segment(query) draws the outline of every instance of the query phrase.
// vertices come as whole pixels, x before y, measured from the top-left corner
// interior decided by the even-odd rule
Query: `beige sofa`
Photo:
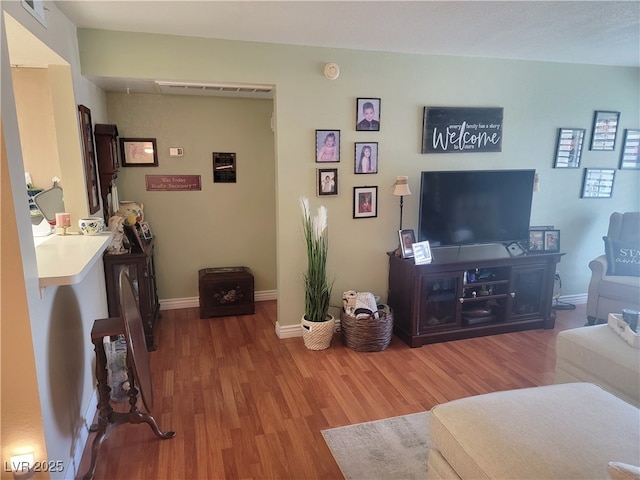
[[[492,393],[460,399],[436,406],[431,410],[430,425],[432,445],[428,455],[428,479],[607,479],[609,462],[619,462],[636,466],[640,464],[640,409],[622,400],[598,386],[588,383],[569,383]]]
[[[588,289],[588,297],[586,309],[588,324],[606,323],[609,313],[619,313],[625,308],[640,310],[640,276],[616,275],[607,274],[610,266],[606,255],[601,255],[588,263],[592,273]],[[613,240],[632,244],[640,249],[640,212],[628,212],[624,213],[614,212],[610,217],[609,226],[607,236]]]

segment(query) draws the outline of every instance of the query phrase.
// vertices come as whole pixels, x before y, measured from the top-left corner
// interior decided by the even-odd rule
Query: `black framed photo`
[[[640,130],[632,129],[625,129],[624,134],[623,144],[619,169],[640,169]]]
[[[545,253],[555,253],[560,251],[560,230],[544,230],[544,249]]]
[[[378,173],[378,142],[356,142],[355,145],[354,173],[359,174],[373,174]]]
[[[318,168],[317,171],[317,192],[318,196],[327,196],[338,195],[338,168],[328,168],[330,169]]]
[[[356,107],[356,131],[380,131],[380,114],[381,98],[357,98]]]
[[[142,236],[145,240],[151,240],[153,237],[153,235],[148,222],[140,222],[140,229]]]
[[[414,230],[412,229],[404,229],[398,231],[399,239],[401,248],[402,258],[413,258],[414,254],[412,246],[416,242]]]
[[[595,111],[594,116],[590,150],[595,151],[610,151],[614,150],[620,114],[620,112],[614,111]]]
[[[353,188],[353,218],[371,218],[377,216],[377,186],[359,186]]]
[[[315,136],[316,150],[316,163],[333,162],[340,162],[340,130],[316,130]]]
[[[613,188],[615,173],[615,169],[603,168],[585,168],[582,192],[581,198],[611,198]]]
[[[143,167],[158,166],[157,146],[155,138],[120,138],[120,142],[122,162],[122,167]]]
[[[85,171],[85,177],[89,210],[89,214],[94,214],[100,209],[99,196],[98,174],[95,153],[95,147],[90,109],[83,105],[78,105],[78,109],[81,129],[82,149]]]
[[[236,153],[224,152],[213,152],[213,179],[214,183],[236,183]]]
[[[124,225],[124,231],[127,238],[131,246],[131,253],[143,253],[145,250],[145,243],[140,224],[136,223],[135,225]]]
[[[554,168],[579,168],[580,164],[584,138],[587,129],[571,128],[558,128],[558,135]]]

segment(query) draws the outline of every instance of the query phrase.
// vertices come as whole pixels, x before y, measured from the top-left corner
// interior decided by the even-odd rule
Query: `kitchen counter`
[[[87,273],[102,256],[109,244],[113,234],[109,232],[105,232],[98,235],[85,235],[79,234],[57,235],[53,234],[45,237],[34,237],[40,287],[60,285],[68,285],[80,283]]]

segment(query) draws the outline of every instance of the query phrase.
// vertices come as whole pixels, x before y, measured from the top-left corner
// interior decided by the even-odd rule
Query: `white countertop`
[[[69,285],[79,283],[102,255],[110,243],[112,236],[112,232],[105,232],[98,235],[86,235],[78,234],[58,235],[54,234],[44,237],[34,237],[40,287],[59,285]]]

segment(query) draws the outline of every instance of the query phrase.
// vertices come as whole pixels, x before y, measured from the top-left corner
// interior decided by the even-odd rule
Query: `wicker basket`
[[[347,347],[357,351],[366,352],[382,351],[387,348],[391,340],[393,325],[393,316],[391,311],[387,312],[378,309],[379,318],[375,318],[371,316],[364,318],[359,318],[347,314],[343,311],[340,316],[343,341]]]

